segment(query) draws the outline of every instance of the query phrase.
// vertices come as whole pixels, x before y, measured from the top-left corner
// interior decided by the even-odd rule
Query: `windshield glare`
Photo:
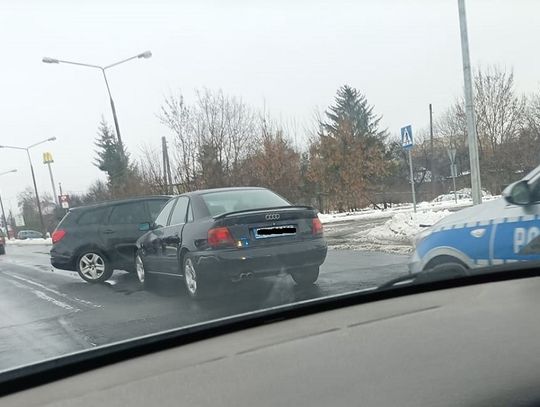
[[[350,293],[360,294],[438,279],[536,267],[540,261],[540,71],[537,60],[540,2],[466,1],[466,22],[455,1],[384,0],[285,2],[98,2],[32,1],[0,4],[1,67],[0,84],[0,371],[194,324]]]

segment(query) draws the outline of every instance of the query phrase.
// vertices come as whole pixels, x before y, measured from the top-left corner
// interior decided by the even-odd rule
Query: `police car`
[[[503,265],[525,261],[540,261],[540,167],[538,167],[521,180],[508,186],[503,193],[503,198],[465,209],[450,215],[418,234],[415,240],[415,251],[409,263],[410,272],[415,273],[425,270],[449,267],[467,274],[473,269],[491,266]]]

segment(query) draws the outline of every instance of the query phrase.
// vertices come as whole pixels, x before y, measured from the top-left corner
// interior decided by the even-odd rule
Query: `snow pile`
[[[32,245],[52,245],[52,239],[50,238],[42,239],[44,238],[38,238],[36,239],[26,239],[22,240],[18,239],[12,239],[6,240],[6,244],[11,245],[21,246]]]
[[[423,229],[422,225],[430,226],[452,213],[447,210],[441,210],[437,211],[427,210],[414,213],[397,213],[390,219],[383,224],[372,229],[367,232],[367,239],[377,242],[388,242],[411,243],[415,235]]]
[[[432,201],[433,203],[450,201],[454,202],[456,197],[452,191],[451,193],[440,195]],[[470,194],[468,193],[457,192],[456,194],[457,196],[457,200],[460,201],[467,200],[472,202],[472,198]]]
[[[472,201],[472,193],[471,188],[463,188],[456,191],[457,198],[458,202],[461,201]],[[440,195],[431,202],[436,203],[441,202],[454,201],[455,199],[454,191],[450,191],[450,193]],[[499,197],[497,196],[493,196],[489,191],[481,190],[483,200],[489,200]]]
[[[364,220],[386,218],[390,217],[395,213],[391,210],[384,210],[366,209],[361,211],[353,212],[333,213],[329,214],[325,214],[319,213],[318,216],[323,224],[343,221],[354,220],[359,220],[366,219]]]
[[[402,204],[394,204],[391,208],[383,209],[364,209],[359,211],[338,213],[325,214],[319,213],[318,216],[322,223],[324,224],[357,220],[370,220],[390,218],[400,213],[405,214],[413,213],[413,207],[412,203],[404,203]],[[430,202],[424,201],[417,204],[417,209],[422,210],[436,210],[438,211],[447,209],[456,210],[471,206],[473,204],[471,199],[462,199],[455,203],[452,194],[452,199],[435,202]],[[489,200],[487,197],[485,200]]]

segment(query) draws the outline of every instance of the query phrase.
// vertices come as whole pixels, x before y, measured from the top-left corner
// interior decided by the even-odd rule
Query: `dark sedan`
[[[298,285],[311,285],[317,280],[320,266],[326,258],[327,244],[323,236],[322,226],[315,209],[305,206],[294,206],[272,191],[262,188],[223,188],[191,192],[179,196],[169,201],[151,226],[151,230],[137,241],[138,252],[136,258],[137,275],[142,284],[147,285],[158,275],[182,277],[185,281],[188,293],[195,298],[204,296],[225,282],[238,281],[243,279],[288,273]]]

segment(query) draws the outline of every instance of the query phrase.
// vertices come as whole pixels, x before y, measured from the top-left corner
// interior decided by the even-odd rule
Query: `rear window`
[[[223,213],[238,211],[272,207],[286,206],[290,205],[290,203],[271,191],[263,189],[258,190],[240,190],[206,193],[201,196],[209,211],[211,216],[216,216]]]

